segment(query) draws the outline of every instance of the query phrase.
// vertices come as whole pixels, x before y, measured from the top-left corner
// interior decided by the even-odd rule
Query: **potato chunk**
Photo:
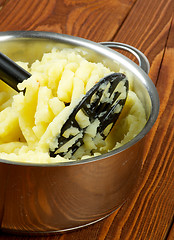
[[[7,108],[0,112],[0,120],[1,118],[0,125],[0,143],[4,143],[14,141],[18,141],[23,140],[22,132],[21,131],[19,125],[18,119],[18,115],[14,110],[12,107],[7,107]]]
[[[74,72],[73,72],[69,69],[65,69],[63,73],[60,81],[59,84],[57,92],[58,98],[62,101],[66,102],[67,103],[71,101],[71,97],[72,93],[73,85]]]
[[[14,101],[13,105],[15,109],[18,113],[19,124],[23,134],[26,140],[29,145],[34,145],[37,140],[37,139],[32,129],[35,123],[35,119],[34,117],[36,109],[37,103],[38,94],[39,84],[37,81],[31,80],[32,81],[26,80],[27,81],[29,81],[27,83],[24,81],[21,85],[21,88],[25,88],[26,85],[27,85],[25,94],[24,96],[22,92],[14,97]]]

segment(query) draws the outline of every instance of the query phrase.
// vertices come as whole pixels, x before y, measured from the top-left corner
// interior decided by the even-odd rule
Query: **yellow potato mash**
[[[30,78],[17,85],[21,92],[17,93],[2,81],[0,79],[0,159],[22,162],[44,163],[61,162],[70,161],[58,155],[55,157],[50,157],[49,153],[49,149],[54,149],[57,144],[56,137],[60,132],[62,126],[75,106],[85,93],[97,82],[105,76],[111,73],[111,70],[101,63],[96,63],[90,62],[80,55],[80,51],[75,49],[67,49],[61,50],[53,49],[52,52],[43,54],[41,61],[37,60],[30,66],[26,63],[22,62],[17,63],[32,74]],[[127,100],[122,112],[118,120],[105,141],[98,139],[99,143],[93,152],[93,156],[99,155],[121,146],[128,142],[140,132],[146,123],[145,111],[141,102],[133,90],[133,76],[129,73],[125,73],[121,68],[120,71],[126,74],[129,81],[129,90]],[[80,159],[91,157],[90,149],[93,148],[95,143],[91,141],[85,135],[84,144],[80,149]],[[87,118],[80,111],[77,117],[80,126],[84,126],[89,124]],[[89,133],[94,134],[93,130],[89,128]],[[72,127],[69,132],[76,131]],[[67,130],[66,134],[69,134]]]

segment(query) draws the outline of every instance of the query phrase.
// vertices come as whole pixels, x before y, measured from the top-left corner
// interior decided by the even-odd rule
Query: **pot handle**
[[[141,51],[134,47],[130,45],[118,42],[100,42],[100,44],[106,46],[106,47],[115,48],[119,49],[124,50],[133,54],[137,59],[139,63],[139,65],[148,75],[150,68],[150,64],[147,58]]]

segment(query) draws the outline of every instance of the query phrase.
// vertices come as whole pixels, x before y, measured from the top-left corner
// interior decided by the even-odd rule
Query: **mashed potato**
[[[21,92],[17,93],[0,80],[0,158],[8,160],[24,162],[44,163],[59,162],[70,161],[58,155],[54,158],[49,156],[49,149],[54,149],[57,143],[56,139],[62,126],[75,106],[84,94],[97,82],[105,76],[111,73],[110,69],[106,67],[101,63],[92,63],[83,58],[77,50],[70,49],[60,50],[53,49],[51,53],[44,54],[41,61],[36,60],[29,68],[27,63],[17,62],[21,66],[31,73],[33,76],[17,85]],[[146,123],[146,118],[144,109],[141,102],[133,91],[132,86],[132,77],[130,73],[126,73],[129,83],[129,90],[127,100],[124,108],[118,120],[109,135],[104,142],[101,140],[101,145],[96,148],[92,155],[98,155],[119,147],[128,142],[140,132]],[[81,147],[83,154],[82,159],[90,157],[90,152],[93,142],[86,139],[86,145]],[[78,117],[79,124],[86,124],[87,119],[83,117],[80,113]],[[25,89],[25,94],[21,91]]]

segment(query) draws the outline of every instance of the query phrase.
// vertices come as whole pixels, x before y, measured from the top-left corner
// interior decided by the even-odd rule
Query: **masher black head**
[[[87,132],[89,126],[81,127],[76,117],[77,113],[81,111],[88,117],[90,125],[97,121],[97,134],[101,135],[104,140],[111,130],[113,126],[117,120],[123,108],[126,101],[129,86],[128,81],[125,75],[121,73],[113,73],[103,78],[90,89],[81,100],[74,109],[71,113],[66,121],[62,127],[59,135],[57,138],[57,146],[54,150],[50,150],[50,156],[55,158],[56,154],[66,158],[72,158],[78,148],[84,144],[84,137]],[[72,135],[71,133],[67,135],[66,132],[73,127]]]

